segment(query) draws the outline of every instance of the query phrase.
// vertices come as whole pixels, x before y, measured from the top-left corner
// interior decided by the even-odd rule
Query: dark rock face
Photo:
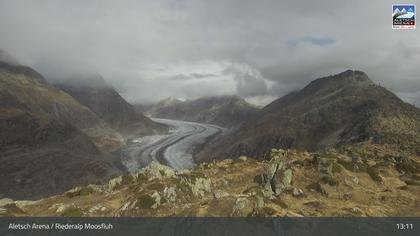
[[[102,119],[106,122],[113,128],[125,134],[135,132],[136,135],[151,134],[162,132],[166,130],[164,126],[154,122],[139,112],[136,111],[133,106],[124,100],[114,89],[107,85],[104,79],[99,76],[94,77],[81,78],[73,78],[67,81],[57,83],[57,86],[74,97],[74,98],[94,112]]]
[[[204,123],[208,123],[230,128],[236,128],[246,121],[255,118],[259,111],[259,109],[246,102],[244,99],[236,96],[222,96],[220,97],[212,97],[202,98],[190,101],[182,101],[174,99],[166,99],[155,105],[148,108],[148,113],[155,117],[191,121]]]
[[[260,117],[242,125],[240,129],[206,147],[198,156],[198,160],[205,160],[209,155],[213,157],[237,157],[241,155],[256,157],[262,156],[273,147],[296,148],[307,150],[320,150],[369,140],[376,143],[394,145],[404,149],[414,151],[420,144],[420,110],[402,101],[392,93],[384,88],[374,84],[365,73],[358,71],[346,71],[340,74],[315,80],[301,90],[287,95],[275,101],[263,108]],[[220,149],[219,153],[213,152]]]

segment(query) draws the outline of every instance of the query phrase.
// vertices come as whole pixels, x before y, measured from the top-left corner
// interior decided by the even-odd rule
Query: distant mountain
[[[384,88],[373,83],[364,72],[350,70],[339,74],[318,79],[313,81],[303,89],[289,94],[273,102],[265,107],[258,118],[242,125],[240,129],[224,137],[205,147],[203,151],[198,155],[198,161],[210,160],[215,157],[219,158],[236,157],[241,155],[262,156],[273,147],[292,148],[307,150],[320,150],[332,147],[337,147],[362,142],[370,142],[385,145],[413,153],[414,152],[420,153],[420,110],[415,107],[404,102],[391,92]]]
[[[182,101],[178,99],[169,98],[162,101],[153,106],[149,106],[147,113],[154,117],[198,122],[214,124],[219,126],[233,128],[237,127],[245,121],[252,119],[258,114],[259,109],[248,103],[243,99],[237,96],[221,96],[219,97],[208,97],[192,100]]]
[[[124,134],[131,135],[140,135],[160,133],[165,131],[166,127],[160,124],[154,122],[140,112],[136,111],[134,107],[121,97],[119,93],[109,86],[101,76],[85,77],[82,76],[69,79],[69,80],[57,82],[56,86],[68,93],[81,103],[97,114],[102,119],[106,122],[113,128]]]
[[[86,107],[82,105],[66,93],[49,84],[39,73],[29,67],[0,62],[0,171],[1,175],[0,188],[0,197],[11,197],[19,199],[32,199],[62,192],[78,184],[95,183],[101,183],[111,177],[124,172],[125,170],[116,158],[102,152],[104,151],[114,150],[122,145],[123,140],[119,133],[109,127]]]

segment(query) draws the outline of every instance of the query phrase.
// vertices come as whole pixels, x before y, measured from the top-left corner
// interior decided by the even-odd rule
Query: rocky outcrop
[[[293,176],[292,170],[290,168],[290,164],[288,161],[288,156],[287,152],[281,149],[277,150],[273,149],[269,155],[269,160],[264,166],[264,172],[261,177],[262,181],[262,185],[264,185],[265,189],[273,193],[278,196],[291,187],[292,180]]]
[[[46,216],[202,216],[233,216],[237,217],[254,216],[302,217],[327,216],[420,216],[419,208],[413,207],[419,200],[419,186],[411,183],[417,182],[420,171],[420,164],[417,157],[400,157],[400,154],[379,146],[355,146],[348,150],[332,150],[320,153],[311,153],[294,150],[273,149],[262,162],[248,157],[235,160],[226,160],[200,164],[196,169],[188,171],[177,171],[154,162],[137,173],[116,178],[103,185],[90,185],[77,187],[63,194],[33,202],[21,202],[8,199],[0,200],[0,215],[7,216],[41,215]],[[373,169],[383,177],[382,182],[378,182],[375,176],[369,174],[369,168]],[[356,164],[358,168],[353,168],[352,156],[361,154]],[[400,163],[410,163],[411,168],[402,167]]]

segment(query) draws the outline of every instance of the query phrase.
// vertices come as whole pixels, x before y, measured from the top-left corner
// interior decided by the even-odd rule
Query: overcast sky
[[[21,62],[35,68],[49,79],[61,79],[77,74],[100,74],[127,99],[132,102],[153,102],[170,96],[190,99],[212,95],[237,94],[254,103],[263,104],[305,85],[313,79],[351,69],[363,70],[376,82],[388,88],[405,100],[420,107],[420,30],[391,30],[392,4],[399,0],[308,1],[252,0],[157,0],[132,1],[32,0],[0,0],[0,47]]]

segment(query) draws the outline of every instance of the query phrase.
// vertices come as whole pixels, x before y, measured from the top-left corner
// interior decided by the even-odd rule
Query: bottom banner
[[[174,236],[197,235],[201,236],[208,235],[235,235],[239,236],[246,235],[320,235],[324,236],[331,235],[337,235],[342,236],[349,235],[353,236],[358,235],[420,235],[420,218],[298,218],[202,218],[48,218],[36,218],[0,218],[0,235],[4,236],[21,235],[160,235],[164,236],[169,235]]]

